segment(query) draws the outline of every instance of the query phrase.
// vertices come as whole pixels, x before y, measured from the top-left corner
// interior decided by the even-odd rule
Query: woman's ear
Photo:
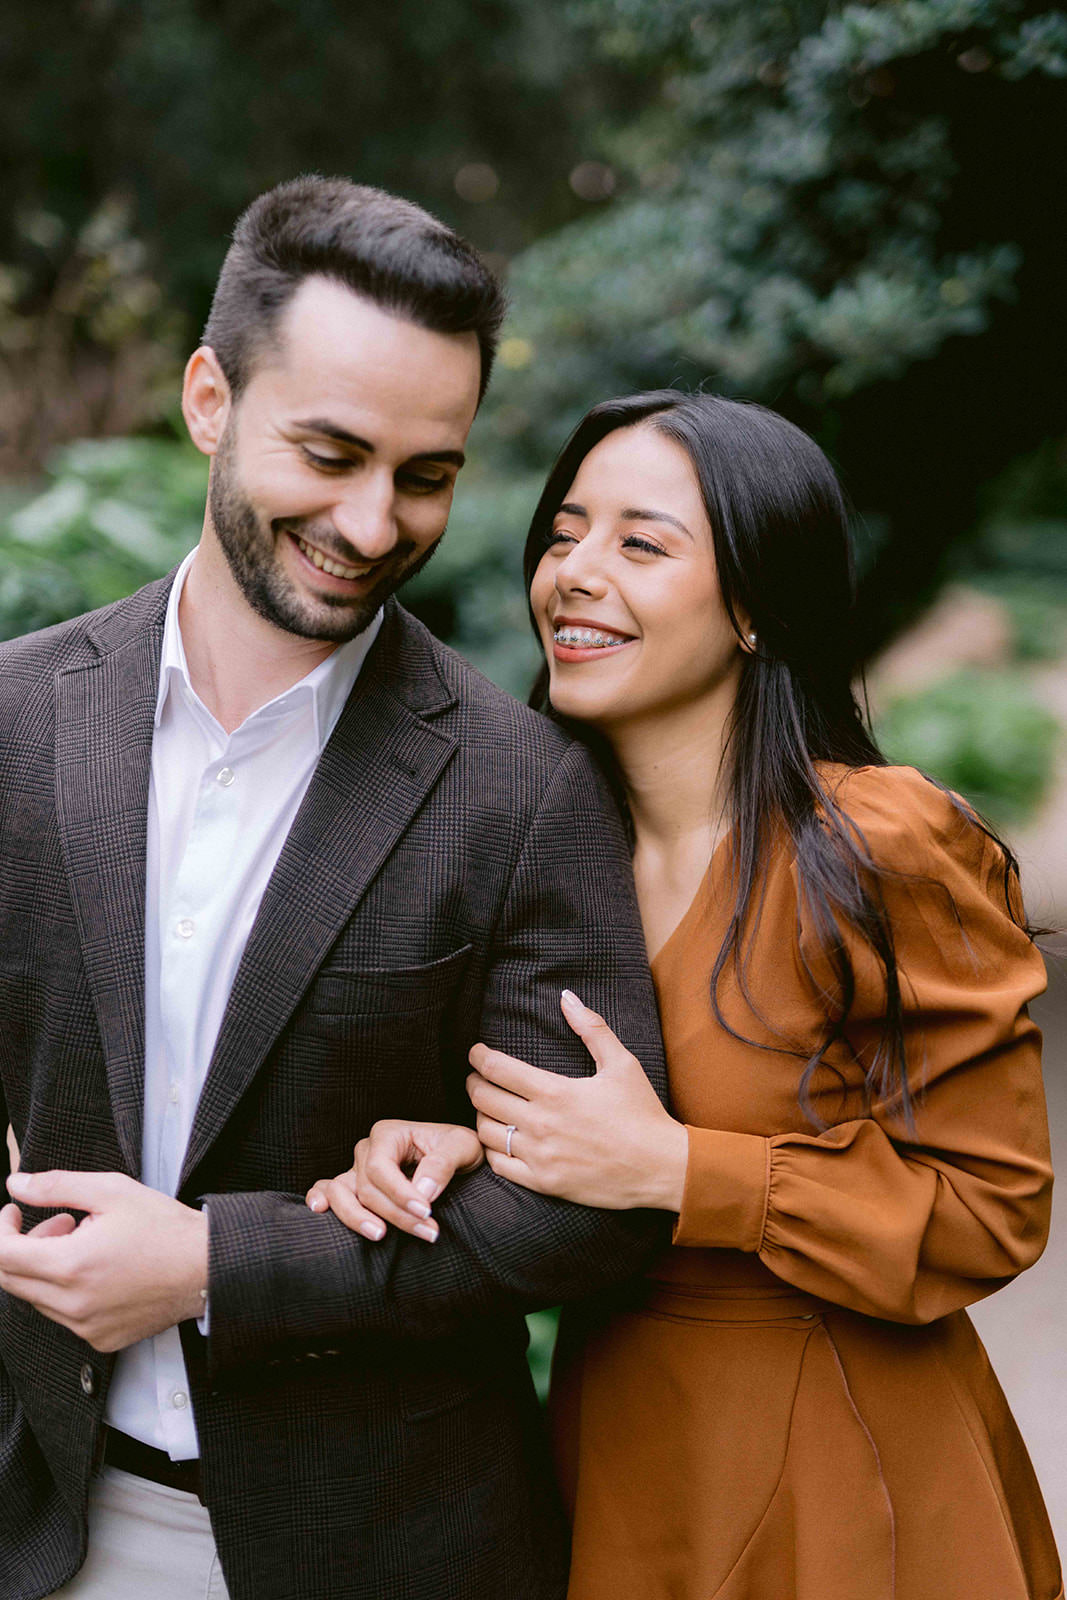
[[[182,410],[192,441],[201,452],[209,457],[216,453],[232,409],[232,397],[230,387],[213,350],[207,346],[201,346],[190,357],[185,369],[182,394]]]
[[[742,651],[747,654],[755,654],[758,649],[758,635],[749,618],[742,614],[738,614],[737,621],[739,631],[739,644]]]

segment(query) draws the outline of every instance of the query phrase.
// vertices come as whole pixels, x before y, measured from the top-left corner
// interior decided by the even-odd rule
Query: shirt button
[[[95,1393],[95,1377],[93,1369],[89,1363],[83,1365],[80,1371],[80,1385],[84,1394],[90,1397]]]
[[[180,1091],[177,1084],[171,1084],[169,1092],[169,1100],[172,1105],[178,1105],[180,1098]]]
[[[188,1404],[188,1397],[184,1392],[178,1391],[172,1395],[171,1400],[172,1406],[176,1409],[184,1409]]]
[[[216,774],[216,780],[219,785],[225,787],[229,787],[235,780],[236,774],[232,768],[228,767],[224,767]]]
[[[189,918],[181,918],[176,925],[176,930],[180,937],[187,939],[192,937],[195,931],[195,924],[193,920]]]

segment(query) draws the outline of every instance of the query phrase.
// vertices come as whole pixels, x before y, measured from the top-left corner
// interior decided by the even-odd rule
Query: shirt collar
[[[319,752],[325,747],[366,658],[382,626],[383,612],[380,608],[369,625],[357,636],[341,645],[297,683],[259,708],[247,720],[288,715],[310,702]],[[179,622],[179,605],[186,578],[197,553],[197,546],[184,559],[178,569],[169,595],[164,627],[159,683],[154,722],[158,729],[171,688],[180,684],[194,701],[200,703],[191,682]]]

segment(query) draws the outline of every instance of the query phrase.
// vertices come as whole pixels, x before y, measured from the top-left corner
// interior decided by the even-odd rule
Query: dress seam
[[[851,1390],[842,1360],[831,1330],[824,1320],[823,1325],[834,1361],[837,1367],[847,1400],[873,1454],[888,1513],[890,1533],[890,1573],[891,1597],[896,1597],[896,1529],[895,1512],[891,1495],[885,1477],[880,1454],[876,1441],[858,1407]]]
[[[789,1423],[779,1472],[760,1517],[746,1538],[734,1561],[709,1599],[718,1600],[743,1560],[770,1514],[782,1485],[787,1470],[795,1418],[797,1399],[811,1342],[812,1328],[806,1338],[803,1352],[799,1361],[791,1401]]]

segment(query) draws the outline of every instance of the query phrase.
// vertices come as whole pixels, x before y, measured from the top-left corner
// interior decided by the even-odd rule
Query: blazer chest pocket
[[[347,970],[332,967],[322,970],[304,997],[304,1012],[312,1018],[399,1019],[442,1009],[461,978],[473,947],[470,943],[428,964],[400,968]]]

